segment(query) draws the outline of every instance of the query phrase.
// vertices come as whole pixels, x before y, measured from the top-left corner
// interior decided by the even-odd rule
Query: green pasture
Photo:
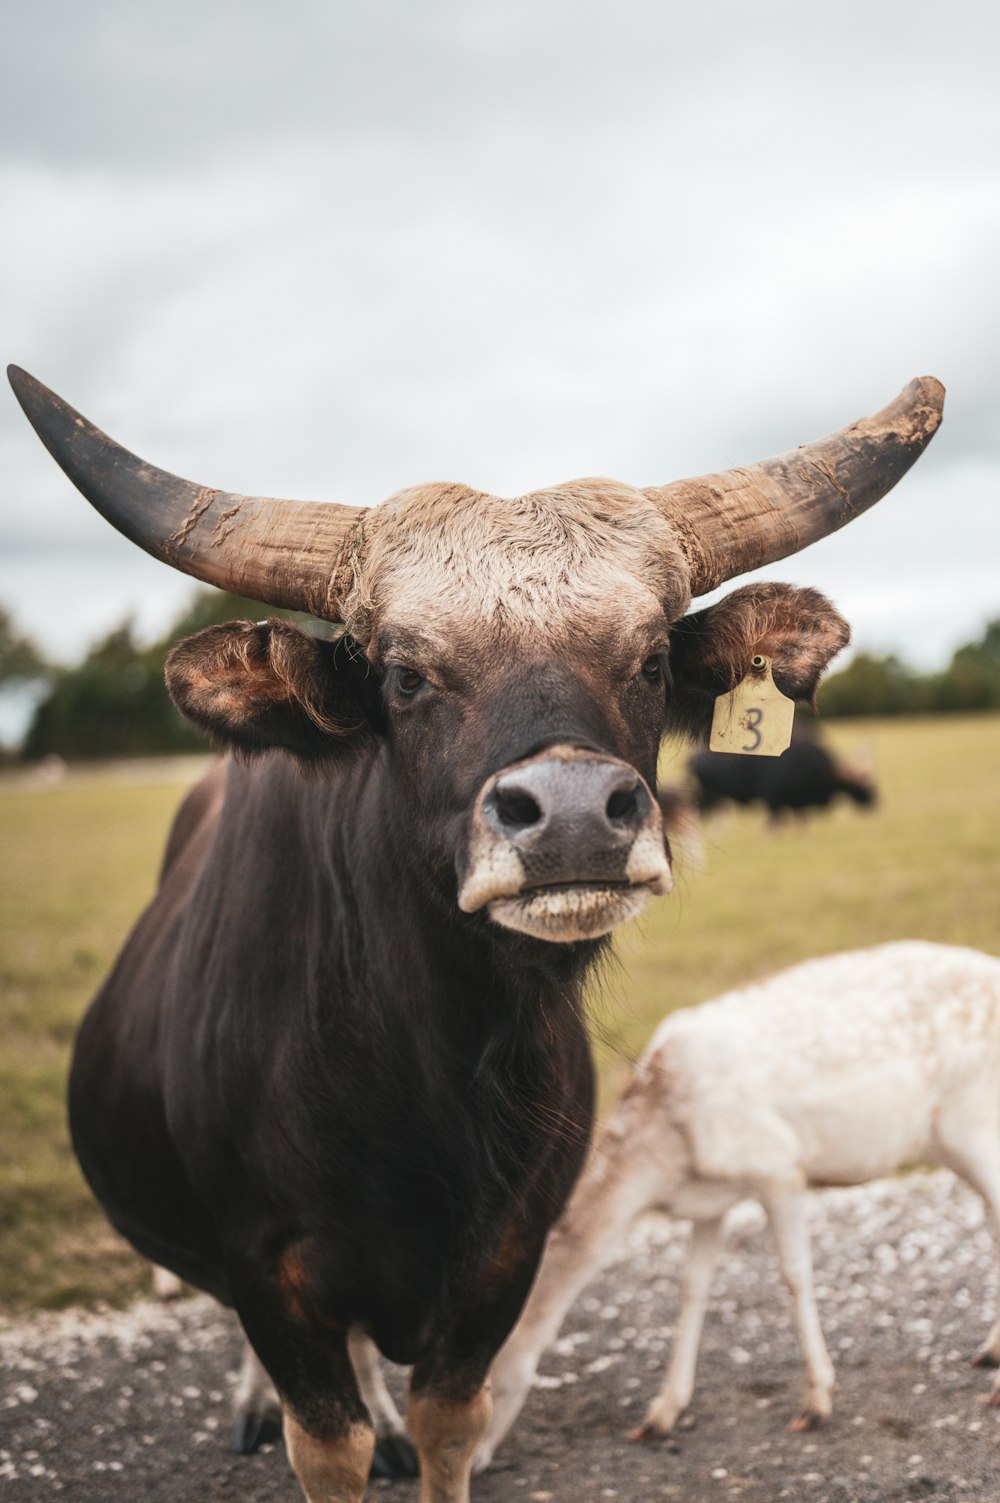
[[[900,937],[923,937],[1000,951],[1000,716],[852,722],[828,733],[846,754],[862,746],[874,753],[883,801],[872,814],[848,806],[772,833],[758,811],[740,811],[706,825],[704,867],[679,866],[675,893],[624,934],[592,1002],[603,1102],[610,1099],[662,1014],[808,956]],[[190,766],[155,765],[136,778],[134,771],[74,774],[51,787],[9,780],[0,786],[0,1265],[0,1308],[8,1312],[85,1301],[120,1301],[149,1286],[147,1269],[107,1227],[74,1166],[64,1123],[64,1086],[69,1048],[77,1020],[152,888],[165,834]]]

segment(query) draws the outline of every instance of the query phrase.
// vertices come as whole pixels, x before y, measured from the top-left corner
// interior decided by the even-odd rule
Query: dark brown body
[[[74,1143],[88,1178],[114,1223],[142,1252],[235,1307],[282,1392],[308,1409],[349,1324],[362,1323],[387,1355],[400,1362],[465,1369],[473,1393],[527,1294],[548,1226],[569,1192],[586,1146],[591,1118],[591,1071],[575,982],[590,947],[498,946],[488,934],[445,933],[417,889],[399,881],[400,859],[379,822],[379,757],[356,762],[334,780],[305,780],[286,759],[217,768],[190,796],[179,815],[160,889],[83,1023],[72,1071],[70,1105]]]
[[[746,805],[761,803],[768,809],[771,820],[777,822],[787,812],[802,816],[810,810],[826,808],[841,794],[864,808],[874,806],[878,797],[872,778],[864,771],[847,767],[819,740],[815,731],[796,722],[790,746],[778,758],[761,758],[701,751],[691,758],[687,766],[696,783],[696,806],[705,814],[730,802]]]

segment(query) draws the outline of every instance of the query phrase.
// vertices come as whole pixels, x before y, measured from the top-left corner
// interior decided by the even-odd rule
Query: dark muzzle
[[[517,853],[524,871],[522,890],[542,885],[599,882],[627,882],[627,862],[640,829],[650,820],[653,802],[640,776],[625,764],[589,756],[567,761],[547,755],[499,774],[481,803],[481,818],[496,838],[509,844]]]
[[[460,876],[459,907],[470,913],[489,905],[491,916],[511,927],[512,903],[533,901],[532,933],[536,931],[538,914],[544,909],[546,937],[557,938],[558,917],[572,909],[577,920],[583,905],[589,910],[606,909],[604,929],[614,927],[613,909],[629,917],[636,903],[621,904],[621,896],[670,891],[670,870],[665,848],[659,807],[641,776],[628,763],[570,747],[555,747],[503,770],[487,780],[476,802],[467,858]]]

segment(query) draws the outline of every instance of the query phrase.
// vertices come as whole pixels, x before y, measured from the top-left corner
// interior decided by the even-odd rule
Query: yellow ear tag
[[[711,751],[766,756],[779,756],[790,745],[795,705],[774,684],[771,671],[771,658],[759,654],[754,656],[748,673],[732,691],[716,698],[709,747]]]

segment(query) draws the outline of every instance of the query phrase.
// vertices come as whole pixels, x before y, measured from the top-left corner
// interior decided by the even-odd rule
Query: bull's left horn
[[[118,445],[37,380],[14,365],[7,372],[17,398],[45,447],[91,504],[120,532],[158,559],[213,585],[278,607],[302,610],[327,619],[337,619],[349,569],[349,535],[363,511],[342,505],[245,496],[199,486],[150,465]]]
[[[690,563],[692,595],[702,595],[728,579],[794,553],[846,524],[884,496],[919,457],[941,423],[945,388],[932,376],[914,379],[894,401],[873,416],[799,449],[751,466],[677,482],[646,492],[671,522]]]

